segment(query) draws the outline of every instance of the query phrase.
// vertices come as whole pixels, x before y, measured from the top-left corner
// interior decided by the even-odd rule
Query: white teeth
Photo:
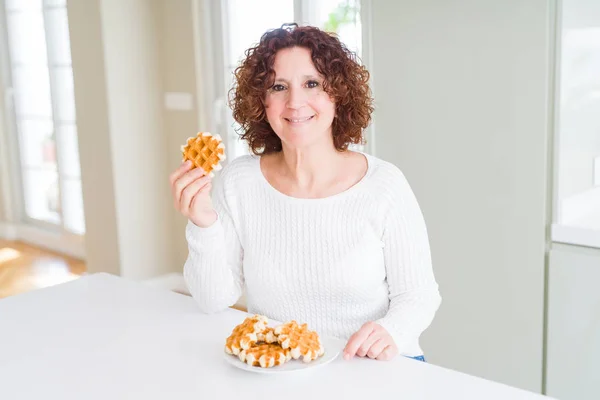
[[[287,119],[291,122],[296,123],[300,122],[304,122],[312,118],[312,116],[309,117],[308,117],[301,119]]]

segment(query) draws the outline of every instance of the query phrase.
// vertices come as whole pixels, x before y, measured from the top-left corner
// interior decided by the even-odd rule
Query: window
[[[76,234],[83,234],[85,229],[78,147],[71,59],[66,0],[3,0],[9,62],[8,92],[10,100],[6,112],[19,150],[15,162],[19,176],[21,213],[25,221],[40,225],[53,225]]]
[[[280,27],[284,23],[294,21],[294,0],[225,0],[222,2],[224,9],[224,19],[226,23],[222,26],[227,31],[223,32],[224,42],[223,50],[225,55],[225,84],[222,104],[225,114],[224,118],[226,125],[222,128],[227,131],[228,147],[228,157],[232,158],[249,153],[246,144],[240,140],[236,131],[237,125],[234,120],[231,111],[227,105],[228,91],[233,85],[233,72],[244,56],[244,51],[257,43],[263,33],[269,29]]]
[[[221,89],[217,88],[216,113],[224,123],[217,125],[217,129],[226,133],[227,139],[228,157],[233,158],[248,153],[248,147],[239,138],[231,111],[227,105],[228,91],[233,83],[233,72],[244,56],[244,51],[257,43],[264,32],[270,29],[279,28],[283,23],[295,22],[299,25],[312,25],[328,31],[337,33],[343,43],[360,57],[362,53],[362,33],[360,13],[360,0],[233,0],[221,0],[221,13],[222,27],[215,27],[214,36],[223,38],[223,65],[215,65],[215,71],[224,71],[224,83]]]
[[[562,5],[562,29],[560,43],[560,76],[558,82],[559,103],[557,109],[558,114],[557,135],[557,191],[556,216],[552,234],[554,241],[590,246],[600,247],[600,43],[600,3],[581,0],[565,0]]]

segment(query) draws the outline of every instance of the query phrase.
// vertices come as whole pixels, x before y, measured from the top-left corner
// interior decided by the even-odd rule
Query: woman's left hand
[[[383,360],[390,360],[398,354],[398,349],[394,341],[385,328],[374,322],[367,322],[362,326],[360,330],[353,334],[350,338],[344,350],[344,359],[348,360],[357,355],[360,357],[368,357],[372,359]]]

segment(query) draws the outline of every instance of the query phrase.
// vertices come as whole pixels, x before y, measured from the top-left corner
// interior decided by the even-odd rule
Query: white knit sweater
[[[200,228],[189,221],[185,232],[190,253],[184,267],[184,276],[189,289],[202,311],[209,313],[220,311],[232,305],[245,293],[249,312],[261,314],[278,321],[296,320],[325,335],[347,339],[367,321],[376,321],[393,336],[401,354],[409,356],[422,355],[418,337],[430,324],[441,302],[432,268],[426,227],[416,199],[405,177],[396,166],[367,154],[368,171],[360,182],[342,193],[322,199],[300,199],[287,196],[270,185],[261,172],[259,156],[242,156],[230,162],[215,182],[212,199],[219,218],[209,228]]]

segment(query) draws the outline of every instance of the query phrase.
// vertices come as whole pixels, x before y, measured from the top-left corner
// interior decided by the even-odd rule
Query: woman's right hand
[[[173,196],[175,208],[183,215],[199,227],[206,228],[212,225],[217,219],[217,214],[213,207],[210,195],[210,191],[212,187],[211,178],[200,168],[191,169],[192,164],[189,160],[184,163],[171,174],[169,178]]]

